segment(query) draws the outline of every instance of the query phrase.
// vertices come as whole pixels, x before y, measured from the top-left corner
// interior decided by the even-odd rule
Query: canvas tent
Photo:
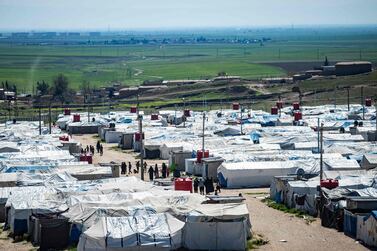
[[[133,217],[106,217],[102,218],[95,224],[81,235],[78,247],[78,251],[88,251],[107,250],[111,251],[120,249],[127,250],[173,250],[182,247],[182,231],[185,223],[166,213],[161,214],[141,215]]]

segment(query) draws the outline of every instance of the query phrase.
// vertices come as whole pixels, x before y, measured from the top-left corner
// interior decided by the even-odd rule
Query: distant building
[[[307,70],[309,71],[305,71],[305,75],[312,77],[313,76],[318,76],[322,75],[322,70]]]
[[[240,81],[241,79],[241,77],[239,76],[219,76],[214,78],[213,77],[213,81]]]
[[[336,75],[335,66],[331,65],[332,66],[324,66],[320,67],[322,68],[322,75],[327,76]]]
[[[304,74],[295,74],[293,77],[293,81],[296,82],[294,81],[299,81],[308,79],[312,76]]]
[[[138,94],[139,90],[139,88],[137,87],[130,87],[128,88],[123,88],[119,90],[119,98],[125,98]]]
[[[363,61],[355,61],[351,62],[339,62],[335,64],[335,72],[337,76],[355,75],[358,74],[367,73],[372,71],[372,64],[371,62]]]
[[[293,78],[287,77],[276,77],[272,78],[263,78],[262,81],[266,84],[289,84],[293,82]]]

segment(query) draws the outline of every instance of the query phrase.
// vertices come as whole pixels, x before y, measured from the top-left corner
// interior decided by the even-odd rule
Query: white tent
[[[317,171],[317,167],[318,163],[313,160],[307,160],[303,161],[276,161],[254,162],[225,163],[222,163],[218,169],[218,177],[220,182],[222,186],[230,188],[249,187],[266,187],[271,185],[272,180],[274,176],[282,176],[290,174],[295,174],[299,168],[303,169],[305,172],[312,173]]]
[[[124,250],[173,250],[182,247],[182,233],[185,223],[175,218],[169,214],[166,213],[162,214],[143,215],[132,217],[106,217],[102,218],[95,224],[81,235],[78,247],[78,251],[117,250],[121,248]]]

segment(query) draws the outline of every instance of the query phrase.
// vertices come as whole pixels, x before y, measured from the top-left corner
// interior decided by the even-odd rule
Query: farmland
[[[251,31],[247,33],[233,32],[212,33],[203,31],[199,34],[159,34],[158,36],[174,37],[197,36],[216,37],[259,38],[268,36],[272,40],[264,43],[214,43],[134,44],[118,45],[97,43],[93,44],[84,44],[85,38],[80,38],[81,43],[50,43],[26,43],[19,40],[15,41],[2,39],[0,43],[0,81],[6,80],[12,84],[16,84],[20,91],[31,92],[37,81],[45,80],[50,83],[57,74],[62,73],[68,77],[71,88],[78,89],[83,81],[89,81],[93,87],[105,86],[115,82],[130,86],[141,84],[145,80],[168,79],[186,79],[209,78],[216,76],[218,72],[225,72],[229,75],[237,75],[247,79],[258,79],[263,77],[282,76],[288,75],[304,66],[319,65],[326,55],[331,62],[343,60],[367,60],[377,63],[377,32],[369,29],[360,29],[342,30],[335,29],[282,31],[271,30]],[[156,38],[149,34],[138,34],[139,37]]]

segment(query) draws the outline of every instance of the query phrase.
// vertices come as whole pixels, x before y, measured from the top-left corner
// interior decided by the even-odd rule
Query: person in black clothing
[[[194,193],[198,193],[199,182],[198,178],[195,178],[193,184],[194,189]]]
[[[126,164],[127,163],[123,162],[121,164],[121,174],[126,174],[126,168],[127,170]]]
[[[148,168],[149,177],[150,181],[153,181],[154,170],[152,166],[150,166],[149,170]]]
[[[103,146],[104,145],[100,144],[100,154],[102,157],[103,153]]]
[[[162,166],[162,177],[165,178],[167,177],[167,167],[165,163],[163,163]]]
[[[132,173],[132,165],[130,161],[128,164],[129,175],[130,174]]]
[[[100,153],[100,145],[101,145],[99,140],[98,139],[96,146],[97,153]]]
[[[158,166],[159,165],[155,164],[154,172],[155,178],[159,178],[159,173]]]
[[[137,173],[139,173],[140,169],[140,161],[137,161],[136,164]]]

